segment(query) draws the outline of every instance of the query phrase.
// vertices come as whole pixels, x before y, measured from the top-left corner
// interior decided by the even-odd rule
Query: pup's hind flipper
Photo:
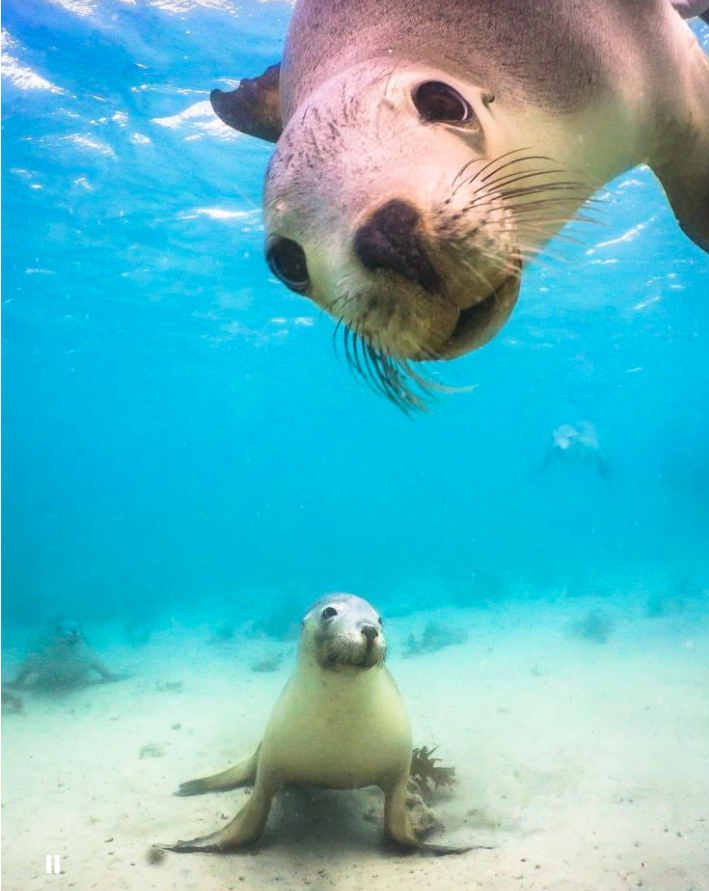
[[[190,796],[219,791],[226,791],[251,784],[255,781],[260,746],[251,757],[228,769],[215,775],[189,781],[182,783],[174,794],[178,796]]]

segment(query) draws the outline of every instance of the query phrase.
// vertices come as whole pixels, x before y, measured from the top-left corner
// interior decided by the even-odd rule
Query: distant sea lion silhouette
[[[661,182],[680,225],[692,240],[709,252],[709,62],[689,28],[667,0],[596,0],[592,10],[577,0],[386,0],[297,0],[281,62],[229,93],[214,89],[210,97],[216,114],[230,127],[278,144],[267,170],[264,193],[267,261],[273,274],[294,291],[308,297],[341,323],[351,366],[403,409],[421,403],[416,391],[427,383],[411,368],[410,361],[453,359],[487,343],[504,325],[517,301],[523,268],[602,184],[636,164],[648,163]]]
[[[1,691],[1,704],[2,710],[10,713],[14,713],[18,714],[24,712],[24,704],[22,698],[18,695],[9,691],[4,685]]]
[[[28,655],[22,664],[15,679],[5,686],[17,688],[32,687],[48,689],[60,689],[80,686],[90,683],[91,672],[97,673],[103,682],[120,680],[121,676],[110,672],[87,642],[78,623],[72,619],[56,620],[31,648]]]
[[[594,424],[585,420],[575,425],[567,424],[560,425],[552,432],[552,441],[547,451],[539,471],[545,470],[553,461],[593,464],[597,469],[602,478],[608,479],[610,474],[608,463],[600,448],[599,440]]]
[[[409,721],[394,680],[384,665],[386,645],[380,616],[368,602],[351,594],[335,593],[317,600],[304,617],[296,670],[278,700],[256,752],[249,759],[219,774],[182,784],[176,795],[193,795],[226,790],[253,783],[254,789],[245,806],[229,824],[208,836],[164,846],[175,852],[221,852],[241,848],[258,838],[264,830],[273,799],[282,786],[289,784],[335,789],[352,789],[378,785],[385,793],[384,817],[386,838],[402,846],[438,854],[459,853],[470,850],[423,843],[414,836],[406,806],[407,789],[412,763],[412,745]]]

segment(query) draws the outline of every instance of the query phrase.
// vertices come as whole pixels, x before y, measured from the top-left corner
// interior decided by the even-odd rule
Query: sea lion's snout
[[[369,645],[370,644],[379,637],[379,633],[378,629],[372,625],[364,625],[361,629],[361,633],[366,639]]]
[[[435,291],[440,285],[440,279],[427,254],[421,232],[420,216],[414,205],[399,199],[392,199],[376,210],[366,223],[357,229],[354,239],[355,252],[362,265],[370,270],[387,270],[400,274],[429,292]]]

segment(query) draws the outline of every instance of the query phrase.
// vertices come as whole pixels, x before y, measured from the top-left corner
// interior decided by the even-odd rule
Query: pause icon
[[[60,872],[60,855],[56,855],[46,854],[46,873],[49,874],[53,873],[58,875]]]

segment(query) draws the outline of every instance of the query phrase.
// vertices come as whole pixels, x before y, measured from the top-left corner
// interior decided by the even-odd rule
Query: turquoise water
[[[35,625],[59,610],[96,622],[148,615],[156,620],[258,612],[282,603],[296,613],[323,590],[354,590],[394,613],[432,602],[466,604],[557,590],[638,592],[649,579],[709,583],[709,420],[708,413],[709,258],[682,236],[650,171],[635,169],[611,184],[601,227],[575,227],[576,243],[559,242],[527,273],[515,317],[491,345],[434,371],[443,382],[475,389],[438,398],[429,414],[409,419],[356,381],[332,349],[333,321],[273,280],[262,257],[261,183],[271,148],[219,125],[207,105],[209,89],[261,71],[279,58],[291,8],[287,3],[190,0],[8,0],[3,7],[3,125],[4,615],[9,627]],[[612,471],[606,482],[589,467],[559,465],[537,472],[556,425],[593,420]]]

